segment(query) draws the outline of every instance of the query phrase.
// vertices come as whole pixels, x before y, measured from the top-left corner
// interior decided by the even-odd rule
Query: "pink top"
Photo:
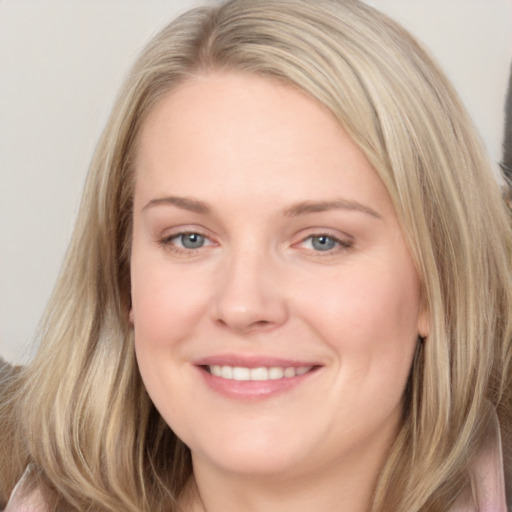
[[[47,508],[42,495],[37,488],[29,494],[23,492],[24,481],[26,477],[27,473],[25,474],[16,486],[11,495],[10,499],[4,512],[46,512]]]
[[[494,409],[489,402],[489,408],[491,409],[490,418],[485,435],[485,441],[470,470],[470,476],[473,489],[460,497],[449,512],[507,512],[503,455],[498,417]]]
[[[497,416],[494,411],[488,427],[485,444],[478,455],[470,471],[470,477],[473,484],[473,489],[459,497],[449,512],[507,512],[503,459],[499,426]],[[29,494],[23,493],[25,475],[16,486],[4,512],[45,512],[47,508],[40,492],[37,488]]]

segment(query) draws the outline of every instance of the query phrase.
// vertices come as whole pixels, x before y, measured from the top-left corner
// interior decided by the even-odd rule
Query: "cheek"
[[[175,391],[185,389],[189,384],[190,376],[184,371],[187,367],[183,349],[204,314],[205,308],[205,289],[199,286],[200,280],[184,272],[170,272],[169,265],[154,258],[152,261],[145,260],[140,265],[136,254],[132,259],[132,310],[136,358],[141,376],[149,396],[168,424],[172,424],[189,421],[183,415],[187,408],[181,393]]]
[[[406,260],[403,265],[389,264],[350,266],[331,279],[321,290],[313,282],[309,293],[303,293],[302,311],[307,312],[307,323],[315,328],[323,340],[330,345],[339,365],[345,370],[339,374],[344,379],[364,385],[391,385],[394,381],[400,389],[407,377],[418,338],[417,324],[420,307],[419,283],[412,262]]]
[[[132,266],[132,306],[136,343],[158,347],[163,349],[168,348],[187,336],[197,323],[205,311],[207,299],[207,281],[203,275],[195,275],[186,269],[181,272],[177,272],[164,262],[154,261],[141,266],[135,257]]]
[[[167,421],[170,417],[169,404],[169,390],[180,389],[186,382],[187,375],[183,376],[183,346],[204,315],[206,297],[203,274],[199,278],[188,271],[174,272],[163,258],[149,257],[134,250],[131,265],[132,287],[132,310],[135,350],[140,373],[150,397]],[[173,399],[172,404],[179,402],[179,396]]]
[[[323,319],[321,323],[329,330],[344,332],[349,325],[355,339],[359,339],[364,333],[377,332],[383,334],[416,333],[420,301],[418,284],[414,274],[401,272],[397,275],[377,269],[373,272],[367,268],[351,269],[334,279],[320,290],[314,282],[309,292],[301,295],[309,304],[302,309],[311,311],[311,318]]]

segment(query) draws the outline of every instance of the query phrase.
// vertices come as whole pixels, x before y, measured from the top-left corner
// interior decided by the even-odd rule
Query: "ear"
[[[427,338],[430,333],[430,313],[428,308],[423,299],[422,301],[418,317],[418,323],[417,327],[420,338]]]
[[[130,307],[129,314],[129,321],[132,326],[133,326],[134,322],[134,316],[133,307]]]

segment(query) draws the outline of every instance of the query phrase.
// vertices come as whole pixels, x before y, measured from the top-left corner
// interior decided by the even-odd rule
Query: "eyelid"
[[[305,242],[314,238],[325,237],[332,239],[336,242],[336,246],[329,250],[322,251],[311,248],[302,248],[316,255],[329,255],[352,248],[354,244],[354,240],[353,237],[347,234],[342,234],[337,230],[335,234],[331,229],[319,228],[315,229],[307,230],[307,233],[301,233],[298,241],[293,244],[294,247],[298,247],[303,246]]]
[[[157,238],[157,243],[172,252],[186,254],[192,254],[209,247],[216,245],[216,242],[213,236],[206,230],[198,226],[178,226],[171,230],[167,230],[167,232]],[[172,242],[173,240],[181,236],[187,235],[190,234],[197,234],[203,238],[208,242],[204,245],[197,248],[186,248]]]
[[[205,236],[200,233],[193,231],[190,231],[186,232],[181,232],[171,236],[166,238],[166,240],[170,242],[176,239],[179,239],[184,237],[188,235],[197,235],[203,239],[206,243],[201,247],[209,246],[213,244],[209,237]],[[193,250],[185,247],[181,247],[188,250]],[[183,245],[183,241],[182,244],[180,245]]]

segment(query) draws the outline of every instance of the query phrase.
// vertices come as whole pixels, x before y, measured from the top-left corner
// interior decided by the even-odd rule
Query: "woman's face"
[[[247,474],[300,474],[378,459],[382,460],[399,424],[404,391],[419,333],[425,336],[428,325],[421,308],[419,281],[386,189],[362,153],[327,110],[297,90],[260,77],[234,73],[216,73],[188,80],[164,97],[147,120],[141,134],[136,165],[133,241],[131,263],[132,301],[131,319],[135,330],[135,347],[140,371],[150,397],[168,424],[192,451],[195,467]]]

